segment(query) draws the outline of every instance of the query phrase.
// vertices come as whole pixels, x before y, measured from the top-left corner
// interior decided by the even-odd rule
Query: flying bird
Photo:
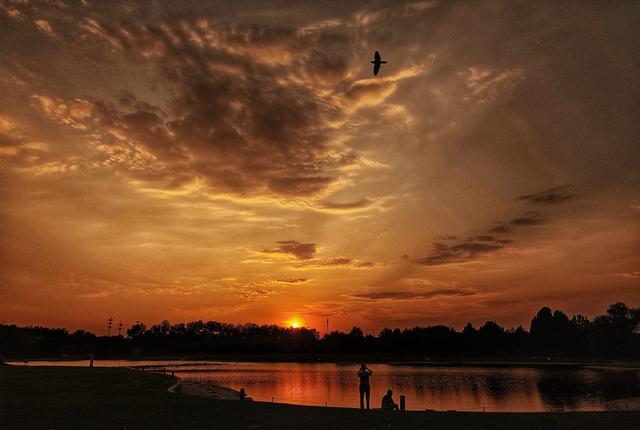
[[[373,70],[374,75],[377,75],[380,69],[381,64],[386,64],[387,62],[388,61],[383,61],[382,62],[380,54],[377,50],[374,55],[374,61],[370,62],[374,65]]]

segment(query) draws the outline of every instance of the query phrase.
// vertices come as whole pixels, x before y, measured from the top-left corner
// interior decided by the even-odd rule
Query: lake
[[[420,410],[501,411],[569,411],[604,410],[604,401],[640,396],[640,373],[637,369],[581,367],[444,367],[398,364],[369,364],[374,373],[371,379],[371,406],[378,409],[382,397],[388,388],[392,389],[397,403],[400,395],[405,395],[407,409]],[[352,407],[359,407],[357,364],[307,363],[273,363],[161,361],[96,361],[95,366],[161,366],[183,378],[216,384],[238,390],[243,387],[254,400],[305,405]],[[87,366],[87,361],[32,361],[29,365],[62,365]]]

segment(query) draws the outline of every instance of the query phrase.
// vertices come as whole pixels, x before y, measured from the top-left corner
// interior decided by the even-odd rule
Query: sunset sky
[[[402,327],[443,323],[460,328],[469,320],[478,325],[489,319],[506,326],[526,325],[542,305],[592,317],[617,300],[640,307],[640,2],[392,1],[121,2],[0,0],[0,323],[82,328],[104,333],[109,315],[126,326],[136,322],[209,320],[284,324],[295,319],[324,331],[326,317],[333,329],[349,329],[356,324],[372,334],[385,326]],[[374,78],[370,62],[376,49],[388,62]]]

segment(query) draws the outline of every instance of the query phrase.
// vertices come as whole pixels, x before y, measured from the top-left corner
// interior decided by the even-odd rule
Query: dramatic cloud
[[[352,260],[348,258],[335,258],[330,260],[323,263],[323,264],[337,266],[351,264]]]
[[[287,254],[292,255],[296,258],[300,260],[305,260],[312,259],[316,252],[316,244],[310,243],[302,243],[292,240],[288,240],[284,241],[279,241],[276,243],[280,244],[275,248],[262,250],[263,252],[268,253]]]
[[[479,236],[475,236],[474,240],[484,242],[492,242],[496,241],[496,238],[494,236],[486,235],[477,235]]]
[[[574,195],[568,193],[570,186],[561,186],[552,188],[532,194],[525,195],[518,197],[518,200],[524,200],[534,204],[551,205],[562,203],[575,197]]]
[[[449,235],[446,235],[442,236],[438,236],[434,238],[437,241],[456,241],[458,240],[457,236]]]
[[[310,280],[306,278],[290,278],[286,279],[278,279],[277,282],[279,282],[287,284],[301,284],[305,283],[310,282]]]
[[[351,202],[339,203],[325,202],[321,203],[321,208],[325,209],[342,210],[346,210],[361,209],[370,206],[373,202],[369,199],[365,197],[365,198]]]
[[[389,291],[354,294],[353,297],[365,299],[373,301],[380,300],[405,300],[428,299],[440,296],[471,296],[475,294],[474,291],[463,289],[437,289],[439,290],[434,290],[422,292],[402,291]]]
[[[321,106],[306,90],[297,91],[287,86],[277,90],[277,83],[233,79],[222,73],[209,73],[202,71],[186,71],[181,91],[167,111],[136,101],[133,107],[121,109],[113,104],[93,101],[91,116],[85,119],[64,112],[73,105],[67,101],[53,102],[51,98],[40,96],[38,100],[46,114],[53,119],[67,123],[74,128],[89,129],[88,123],[98,124],[102,149],[108,153],[119,152],[132,155],[119,161],[120,170],[143,179],[159,179],[171,184],[180,184],[201,179],[210,190],[244,194],[268,191],[280,195],[305,195],[314,194],[326,188],[334,180],[327,171],[352,163],[356,160],[347,151],[338,156],[329,144],[320,120],[331,115],[320,112]],[[143,173],[138,165],[132,164],[132,159],[147,160]],[[191,81],[191,75],[208,77]],[[91,102],[82,100],[85,105]]]
[[[294,267],[308,269],[325,269],[329,268],[350,269],[366,269],[373,268],[377,265],[373,262],[356,260],[350,258],[340,257],[335,258],[317,258],[296,263]]]
[[[514,226],[532,226],[541,224],[547,221],[546,219],[541,213],[533,211],[529,211],[531,212],[527,212],[526,216],[516,218],[510,221],[510,224]]]
[[[262,300],[269,296],[273,294],[273,291],[262,289],[248,289],[241,292],[241,297],[246,300],[257,301]]]
[[[375,263],[371,262],[362,262],[357,264],[357,267],[364,268],[370,268],[375,267]]]
[[[430,255],[422,259],[416,260],[416,263],[427,266],[436,266],[454,263],[468,262],[480,256],[498,251],[504,248],[502,245],[495,243],[473,242],[463,242],[451,246],[441,243],[436,242],[432,244],[432,251]]]
[[[97,38],[133,60],[143,59],[157,66],[161,76],[172,88],[164,106],[150,104],[129,93],[116,103],[108,100],[67,100],[47,95],[37,95],[35,101],[50,119],[84,130],[101,144],[100,149],[110,154],[117,153],[128,155],[118,157],[115,164],[128,173],[141,179],[163,180],[170,187],[180,186],[198,180],[210,191],[243,194],[269,193],[285,196],[302,196],[313,195],[325,190],[340,177],[339,169],[358,162],[358,156],[333,137],[335,124],[345,120],[354,106],[379,104],[381,95],[376,82],[360,82],[347,87],[349,55],[347,49],[352,41],[344,31],[332,28],[306,29],[298,31],[290,27],[257,27],[253,25],[230,25],[202,18],[172,23],[161,21],[150,24],[135,19],[110,22],[99,16],[83,18],[80,25],[84,38]],[[351,209],[367,206],[369,201],[365,199],[351,204],[324,204],[330,209]],[[324,89],[328,85],[346,88],[343,94],[328,95]],[[397,83],[383,80],[385,97],[393,92]],[[50,33],[51,29],[46,21],[38,21],[41,28]],[[417,75],[415,71],[401,74],[400,79]],[[140,167],[141,159],[145,164],[143,173]],[[371,96],[377,101],[367,102]],[[78,43],[70,38],[67,43]]]
[[[490,229],[489,231],[490,233],[503,234],[508,234],[512,232],[512,228],[511,227],[507,225],[502,224],[497,226]]]
[[[514,243],[513,239],[505,238],[506,235],[514,234],[514,227],[520,227],[535,226],[543,223],[547,220],[543,214],[533,211],[528,211],[525,216],[516,218],[510,221],[509,225],[500,224],[488,230],[488,234],[482,234],[471,237],[464,241],[458,241],[457,237],[452,235],[437,236],[432,244],[432,251],[427,257],[414,261],[420,265],[429,266],[438,266],[455,263],[463,263],[475,260],[485,255],[494,253],[503,250],[505,246]],[[541,193],[549,194],[550,189]],[[492,234],[501,235],[498,238]]]

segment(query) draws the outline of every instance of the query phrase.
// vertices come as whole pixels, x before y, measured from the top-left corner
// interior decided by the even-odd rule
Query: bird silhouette
[[[374,61],[370,62],[374,65],[373,70],[374,75],[378,75],[381,65],[381,64],[385,64],[388,62],[386,61],[382,61],[380,55],[378,51],[376,51],[374,55]]]

